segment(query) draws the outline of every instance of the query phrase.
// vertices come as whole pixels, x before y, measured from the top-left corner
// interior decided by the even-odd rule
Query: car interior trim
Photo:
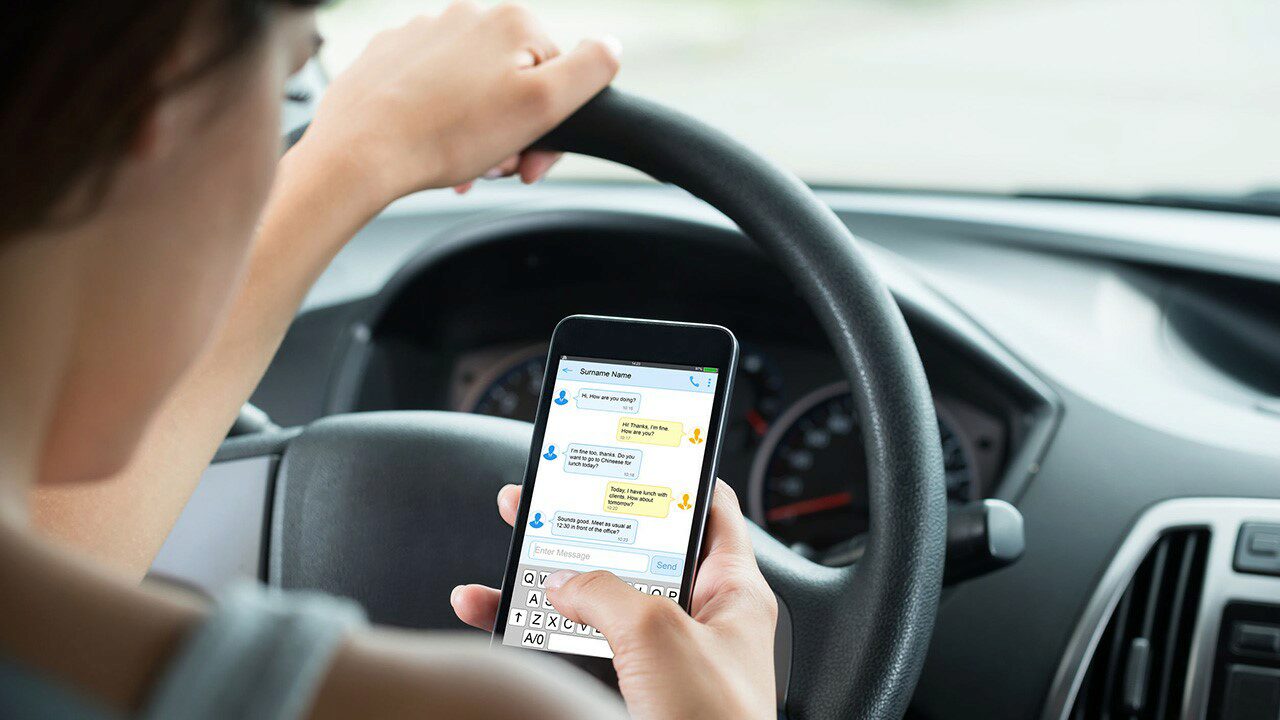
[[[1232,602],[1275,603],[1280,596],[1280,577],[1235,572],[1233,562],[1239,531],[1245,522],[1280,522],[1280,500],[1244,498],[1178,498],[1157,503],[1142,513],[1121,544],[1094,591],[1072,635],[1056,673],[1042,715],[1042,720],[1069,720],[1086,671],[1111,616],[1135,572],[1160,537],[1173,528],[1206,527],[1211,535],[1200,606],[1196,614],[1183,707],[1191,710],[1194,718],[1205,718],[1208,712],[1216,649],[1224,608]]]

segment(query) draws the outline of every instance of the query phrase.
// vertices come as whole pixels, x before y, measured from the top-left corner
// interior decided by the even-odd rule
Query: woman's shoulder
[[[366,627],[363,611],[353,601],[317,593],[278,590],[255,585],[241,585],[222,595],[208,618],[195,630],[169,668],[144,716],[148,718],[256,718],[278,720],[374,717],[386,719],[432,717],[510,717],[566,719],[624,717],[619,698],[592,679],[556,660],[491,650],[484,638],[473,632],[425,633],[399,629]]]
[[[71,718],[237,718],[282,720],[362,717],[395,718],[445,717],[460,718],[523,717],[527,720],[624,717],[618,696],[564,663],[535,654],[494,651],[479,633],[436,633],[364,627],[364,614],[354,602],[314,593],[285,592],[252,584],[237,586],[207,605],[157,587],[137,588],[77,574],[74,582],[52,583],[52,572],[35,582],[55,630],[19,632],[0,621],[0,658],[10,657],[12,668],[0,667],[0,717]],[[45,709],[44,714],[10,712],[9,699]]]
[[[66,566],[54,565],[54,571],[29,584],[31,598],[46,611],[36,616],[29,606],[0,620],[0,716],[60,720],[71,718],[268,718],[283,720],[304,717],[337,651],[352,628],[364,624],[364,615],[355,603],[312,593],[285,593],[250,583],[232,588],[211,605],[161,587],[125,587],[95,573],[59,573]]]
[[[208,619],[195,631],[161,683],[146,717],[222,718],[227,717],[274,719],[375,717],[384,719],[434,717],[467,718],[511,717],[603,720],[624,715],[619,698],[594,680],[562,662],[525,653],[497,652],[475,631],[449,633],[366,627],[363,611],[352,601],[317,593],[283,591],[245,584],[223,595]]]
[[[145,718],[271,718],[290,719],[304,716],[340,647],[353,628],[364,625],[364,614],[354,602],[317,593],[287,592],[248,583],[236,586],[220,596],[205,620],[194,627],[163,673],[141,715]]]
[[[115,720],[118,716],[98,705],[72,687],[46,677],[9,659],[0,657],[0,718],[23,718],[27,720]]]

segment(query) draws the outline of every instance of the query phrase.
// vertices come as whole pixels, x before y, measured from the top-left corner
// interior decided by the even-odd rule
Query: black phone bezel
[[[564,356],[717,368],[720,383],[716,390],[706,438],[707,442],[681,584],[680,606],[687,611],[701,553],[722,440],[724,424],[738,362],[738,341],[729,329],[717,325],[583,315],[564,318],[556,327],[550,345],[523,484],[525,489],[532,489],[542,448],[559,361]],[[608,659],[543,651],[503,645],[518,565],[533,492],[523,492],[502,581],[502,592],[491,641],[492,645],[506,651],[536,652],[562,658],[609,682],[614,682],[612,663]]]

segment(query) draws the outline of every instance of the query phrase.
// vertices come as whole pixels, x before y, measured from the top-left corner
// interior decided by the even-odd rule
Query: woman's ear
[[[183,93],[176,93],[166,96],[161,96],[141,120],[126,151],[126,160],[142,164],[169,156],[180,141],[178,134],[178,118],[180,114],[177,105],[183,100]]]
[[[169,52],[166,58],[156,67],[154,81],[157,91],[153,105],[139,123],[134,136],[127,149],[126,160],[142,162],[167,156],[182,138],[176,136],[183,105],[189,102],[195,88],[190,82],[190,74],[206,54],[213,51],[210,43],[188,32]]]
[[[160,137],[162,133],[158,106],[148,112],[138,127],[132,140],[129,145],[126,155],[131,159],[142,159],[150,156],[154,157],[160,144]]]

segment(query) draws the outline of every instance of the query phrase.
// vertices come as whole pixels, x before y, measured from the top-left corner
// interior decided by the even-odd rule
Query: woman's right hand
[[[732,489],[718,481],[709,518],[704,557],[696,580],[690,615],[668,599],[640,593],[611,573],[600,571],[583,574],[561,571],[548,578],[546,591],[559,612],[574,621],[598,628],[611,645],[621,692],[634,718],[776,718],[773,642],[777,611],[776,600],[757,566],[741,510]],[[456,587],[450,600],[460,619],[476,627],[491,631],[500,598],[498,590],[478,585]],[[498,494],[499,513],[511,525],[515,521],[520,489],[509,485]]]
[[[471,0],[459,0],[436,16],[420,16],[399,28],[380,33],[354,64],[331,83],[303,140],[290,153],[292,160],[320,166],[331,179],[350,178],[354,184],[351,200],[366,199],[372,213],[403,195],[419,190],[463,185],[495,169],[499,175],[519,172],[527,182],[544,173],[556,156],[541,152],[522,157],[522,151],[608,85],[619,70],[620,46],[613,38],[588,39],[563,55],[534,15],[522,5],[504,4],[486,10]]]

